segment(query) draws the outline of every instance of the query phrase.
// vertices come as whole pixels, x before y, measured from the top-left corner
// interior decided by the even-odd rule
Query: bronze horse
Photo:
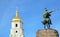
[[[46,11],[43,15],[43,19],[44,18],[42,22],[44,26],[45,29],[47,25],[47,28],[50,28],[50,24],[52,24],[51,21],[50,16],[52,15],[49,13],[54,12],[52,11],[49,12],[46,8],[45,12]]]

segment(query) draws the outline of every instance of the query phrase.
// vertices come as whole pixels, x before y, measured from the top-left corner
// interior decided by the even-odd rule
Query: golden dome
[[[21,18],[19,18],[18,14],[18,10],[16,10],[16,14],[15,18],[12,19],[12,22],[22,22]]]

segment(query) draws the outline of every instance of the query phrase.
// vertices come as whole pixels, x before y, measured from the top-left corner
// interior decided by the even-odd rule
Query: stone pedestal
[[[36,34],[36,37],[59,37],[59,35],[57,31],[53,29],[44,29],[42,30],[38,30]]]

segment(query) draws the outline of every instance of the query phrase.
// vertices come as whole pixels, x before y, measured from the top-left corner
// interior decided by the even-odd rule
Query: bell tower
[[[10,33],[10,37],[24,37],[24,34],[22,26],[22,21],[20,17],[19,19],[18,13],[18,9],[16,9],[16,14],[15,18],[12,19],[12,23]]]

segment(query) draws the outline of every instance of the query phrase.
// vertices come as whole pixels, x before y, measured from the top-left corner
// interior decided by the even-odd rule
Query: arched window
[[[16,24],[16,27],[18,27],[18,24]]]

